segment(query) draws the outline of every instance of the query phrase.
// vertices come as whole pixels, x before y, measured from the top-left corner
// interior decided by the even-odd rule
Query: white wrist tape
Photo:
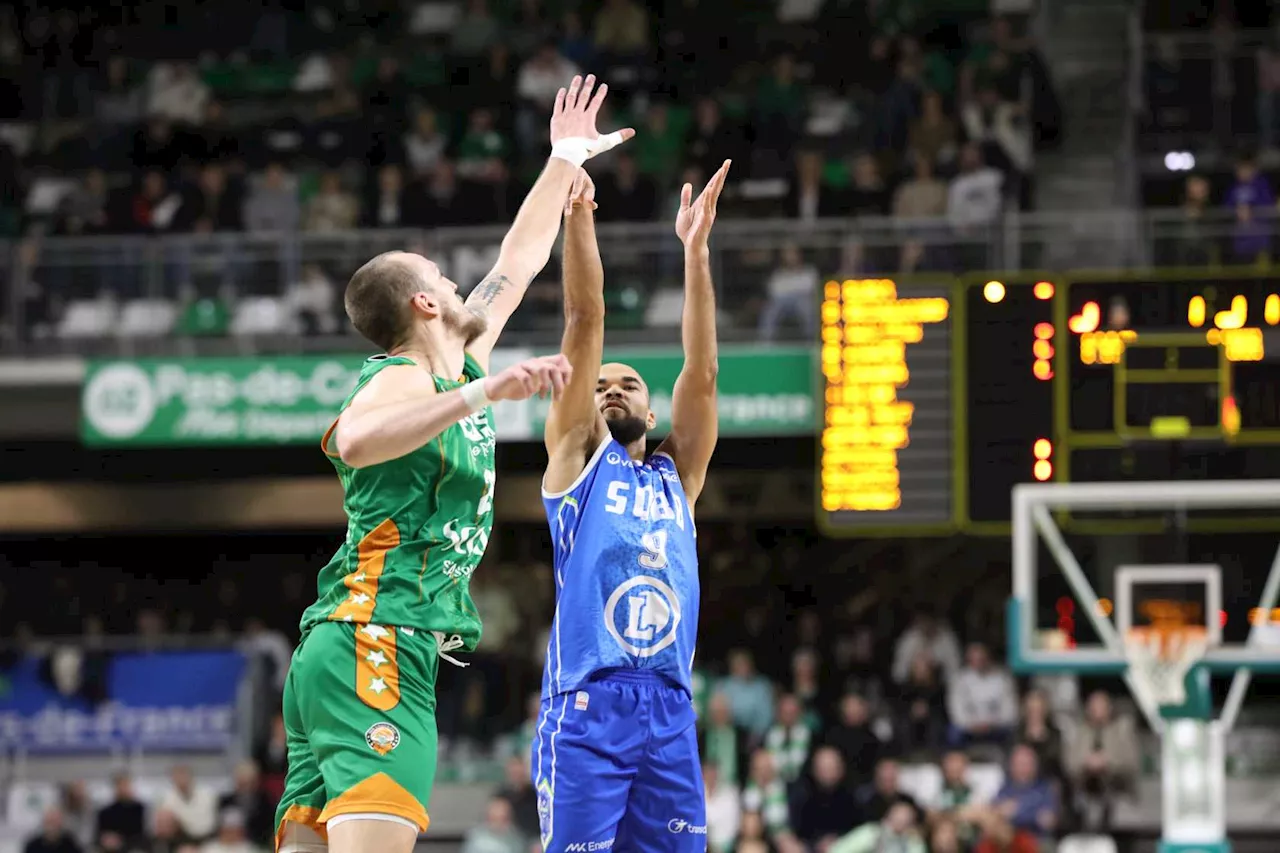
[[[579,167],[587,160],[611,149],[622,143],[623,139],[620,130],[611,133],[602,135],[595,139],[589,139],[581,137],[573,137],[562,139],[554,143],[551,152],[551,157],[565,160]]]
[[[485,387],[485,379],[481,378],[470,381],[459,389],[461,397],[471,412],[475,412],[492,405],[495,401],[488,396]]]

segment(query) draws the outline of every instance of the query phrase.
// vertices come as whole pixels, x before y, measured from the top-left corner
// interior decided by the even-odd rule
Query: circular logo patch
[[[655,655],[675,642],[677,628],[681,618],[679,600],[674,590],[660,579],[647,576],[637,576],[628,579],[617,587],[606,602],[604,617],[606,629],[621,647],[636,657],[645,658]]]
[[[105,437],[115,439],[127,439],[138,435],[151,423],[157,405],[151,379],[147,372],[133,364],[113,364],[100,370],[91,377],[82,394],[82,412],[89,424]]]
[[[379,722],[371,726],[366,732],[365,736],[367,745],[380,755],[385,755],[398,746],[401,738],[400,732],[395,726],[387,722]]]

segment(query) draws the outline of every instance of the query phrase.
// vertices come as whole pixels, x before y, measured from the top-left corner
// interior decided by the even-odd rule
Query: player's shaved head
[[[353,325],[359,332],[382,350],[388,351],[407,340],[412,326],[411,300],[415,294],[429,288],[421,269],[409,262],[410,254],[394,251],[380,254],[368,261],[353,274],[345,290],[344,301],[346,311]]]
[[[615,362],[602,365],[596,388],[596,402],[612,435],[622,444],[627,445],[642,439],[655,424],[655,418],[650,407],[650,391],[639,372],[630,365]]]

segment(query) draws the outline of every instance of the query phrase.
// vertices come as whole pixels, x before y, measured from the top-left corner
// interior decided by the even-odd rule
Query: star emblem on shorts
[[[360,583],[366,580],[366,574],[363,572],[359,572],[352,576],[352,581],[355,583]]]
[[[351,604],[360,605],[367,603],[372,598],[367,594],[363,592],[352,592],[350,599]]]
[[[384,653],[380,650],[372,650],[366,657],[366,661],[370,663],[375,670],[388,662]]]
[[[376,677],[371,680],[369,687],[369,690],[378,695],[388,688],[383,678]]]
[[[360,631],[375,643],[380,641],[391,633],[387,629],[379,625],[373,624],[367,624],[361,627]]]

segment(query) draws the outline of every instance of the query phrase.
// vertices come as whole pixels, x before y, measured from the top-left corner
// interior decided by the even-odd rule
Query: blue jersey
[[[699,581],[693,516],[672,458],[659,452],[640,462],[631,459],[624,446],[610,436],[600,444],[571,488],[561,493],[542,492],[552,536],[557,603],[549,641],[543,683],[543,698],[577,689],[599,671],[615,669],[646,670],[662,675],[692,695],[691,676],[699,608]]]

